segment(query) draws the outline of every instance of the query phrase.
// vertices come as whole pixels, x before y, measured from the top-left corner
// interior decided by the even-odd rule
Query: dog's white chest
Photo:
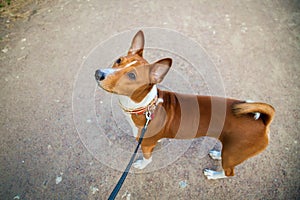
[[[135,125],[132,119],[130,114],[124,114],[126,115],[126,119],[130,125],[132,129],[133,135],[135,138],[137,137],[138,133],[138,129]]]

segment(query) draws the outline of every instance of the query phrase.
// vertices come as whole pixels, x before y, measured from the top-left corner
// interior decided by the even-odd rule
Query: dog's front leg
[[[155,146],[156,145],[146,146],[142,144],[143,158],[144,159],[140,159],[136,161],[133,165],[135,168],[140,169],[144,169],[148,164],[152,162],[152,152]]]

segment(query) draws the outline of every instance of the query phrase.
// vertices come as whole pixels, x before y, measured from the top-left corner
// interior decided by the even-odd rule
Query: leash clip
[[[150,110],[150,107],[149,106],[146,112],[145,113],[146,120],[145,127],[146,129],[149,123],[152,118],[152,114]]]

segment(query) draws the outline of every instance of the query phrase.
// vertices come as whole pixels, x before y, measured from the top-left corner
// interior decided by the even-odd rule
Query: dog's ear
[[[137,32],[132,41],[130,49],[129,48],[128,54],[137,54],[142,57],[143,56],[144,42],[144,35],[142,31],[141,30]]]
[[[165,76],[168,72],[172,64],[172,59],[170,58],[166,58],[161,60],[160,60],[154,63],[150,66],[150,80],[152,84],[160,83],[164,78]]]

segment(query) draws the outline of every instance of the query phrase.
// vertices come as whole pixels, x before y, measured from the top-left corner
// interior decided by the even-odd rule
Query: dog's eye
[[[118,64],[120,64],[122,60],[120,57],[119,59],[117,59],[115,63]]]
[[[128,78],[131,80],[136,80],[136,76],[135,73],[131,72],[127,73]]]

